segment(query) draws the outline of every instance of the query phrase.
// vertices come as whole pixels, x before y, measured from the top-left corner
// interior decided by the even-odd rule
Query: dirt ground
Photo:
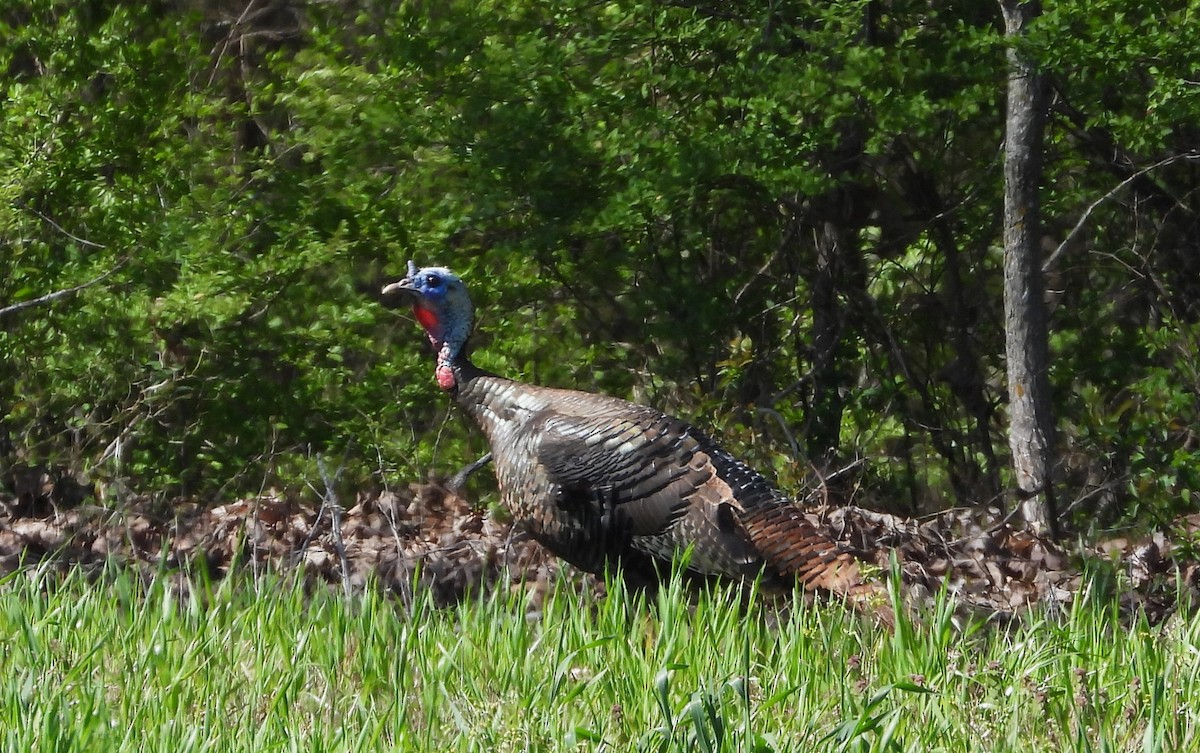
[[[372,584],[406,600],[418,589],[430,589],[438,604],[451,605],[469,595],[504,589],[527,592],[530,611],[537,611],[546,588],[564,568],[580,589],[603,593],[600,579],[570,570],[523,533],[442,484],[417,482],[405,488],[361,493],[337,506],[272,492],[209,507],[190,501],[166,503],[130,494],[119,505],[103,506],[87,494],[72,494],[51,484],[25,493],[0,496],[0,575],[35,566],[65,569],[77,566],[97,572],[115,563],[152,573],[169,572],[186,584],[183,573],[200,567],[218,579],[233,570],[286,572],[300,568],[310,580],[356,591]],[[1033,610],[1055,611],[1068,607],[1080,589],[1082,562],[1106,562],[1125,614],[1143,613],[1157,622],[1175,611],[1180,593],[1193,600],[1200,573],[1190,555],[1200,527],[1200,514],[1179,520],[1172,530],[1138,540],[1114,539],[1069,551],[1000,522],[981,519],[976,511],[952,511],[922,520],[905,519],[852,507],[809,510],[809,517],[838,541],[857,551],[886,571],[893,557],[900,564],[904,601],[914,607],[930,604],[944,582],[964,610],[983,616],[1013,616]]]

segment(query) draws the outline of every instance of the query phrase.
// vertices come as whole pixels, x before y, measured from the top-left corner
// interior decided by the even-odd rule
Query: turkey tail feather
[[[808,590],[820,590],[840,596],[862,612],[875,615],[888,626],[894,625],[894,616],[886,589],[879,584],[864,579],[858,560],[817,529],[798,508],[787,503],[732,512],[745,535],[770,569],[785,578],[794,578]]]
[[[738,523],[752,545],[772,570],[785,577],[794,577],[809,589],[820,589],[843,595],[862,581],[856,560],[816,528],[799,509],[788,503],[754,508],[736,512]]]

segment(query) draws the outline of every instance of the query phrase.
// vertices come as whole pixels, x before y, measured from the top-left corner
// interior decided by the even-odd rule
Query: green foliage
[[[0,62],[8,72],[0,121],[0,303],[19,303],[111,273],[92,288],[0,319],[0,439],[8,459],[64,462],[98,477],[131,476],[139,487],[188,492],[302,484],[315,453],[348,458],[348,483],[451,471],[483,450],[481,440],[436,395],[419,331],[375,304],[376,290],[411,258],[453,266],[469,279],[481,313],[477,360],[489,368],[536,382],[623,394],[693,418],[792,489],[863,458],[824,489],[836,499],[867,492],[870,504],[915,512],[950,504],[1005,504],[1007,469],[999,227],[1004,42],[997,7],[893,3],[577,3],[307,4],[241,17],[210,1],[172,6],[32,1],[0,12]],[[1200,111],[1193,9],[1185,3],[1150,7],[1109,0],[1050,8],[1025,41],[1054,81],[1044,211],[1049,241],[1060,242],[1083,217],[1083,230],[1053,258],[1056,412],[1062,419],[1066,493],[1089,520],[1103,497],[1112,517],[1142,511],[1169,517],[1195,492],[1191,427],[1200,278],[1194,160]]]
[[[8,91],[2,143],[6,152],[26,159],[9,161],[6,234],[12,241],[4,300],[20,300],[116,269],[102,288],[93,288],[53,307],[25,312],[4,333],[6,423],[29,456],[53,457],[65,448],[94,473],[129,473],[150,488],[163,484],[185,490],[224,485],[257,486],[280,458],[382,437],[389,419],[397,422],[394,372],[372,353],[379,347],[379,311],[365,291],[376,289],[396,234],[395,222],[375,220],[355,207],[370,205],[358,194],[328,190],[308,164],[292,162],[282,144],[270,144],[257,98],[238,101],[222,94],[218,85],[241,86],[233,59],[210,60],[208,47],[192,29],[201,19],[116,7],[104,16],[50,6],[43,27],[24,30],[28,42],[12,64],[34,69]],[[87,19],[96,29],[77,29]]]

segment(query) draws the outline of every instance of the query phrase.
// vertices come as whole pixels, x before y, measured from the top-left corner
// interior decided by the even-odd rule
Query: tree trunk
[[[1049,362],[1048,329],[1041,264],[1039,186],[1042,175],[1042,150],[1047,95],[1044,78],[1018,46],[1028,23],[1042,12],[1038,1],[1000,0],[1009,41],[1009,70],[1004,161],[1004,297],[1009,403],[1009,437],[1022,512],[1033,532],[1057,538],[1058,530],[1052,482],[1054,463],[1055,426],[1051,412],[1048,372]]]
[[[816,240],[817,262],[811,285],[810,302],[813,319],[812,329],[813,351],[812,363],[813,391],[811,407],[806,424],[806,449],[810,460],[822,469],[836,454],[840,440],[841,425],[844,403],[841,393],[841,371],[837,356],[841,339],[842,322],[837,287],[844,232],[832,222],[824,221],[818,226]]]

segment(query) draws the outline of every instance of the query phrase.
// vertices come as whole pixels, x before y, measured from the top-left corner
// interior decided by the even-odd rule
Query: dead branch
[[[0,318],[39,305],[52,302],[68,296],[98,284],[108,278],[128,262],[128,257],[124,257],[111,268],[100,275],[82,284],[66,289],[53,292],[39,297],[0,308]]]
[[[328,472],[322,455],[318,455],[316,459],[319,473],[325,488],[322,507],[330,509],[333,544],[339,560],[343,590],[347,603],[351,603],[353,594],[350,576],[350,569],[342,532],[342,508],[337,498],[336,486],[345,467],[344,462],[336,469],[331,477]]]
[[[1152,171],[1179,161],[1193,161],[1200,160],[1200,153],[1194,152],[1169,156],[1131,174],[1106,193],[1090,204],[1067,235],[1052,253],[1048,256],[1043,264],[1043,272],[1049,272],[1061,256],[1070,242],[1078,235],[1093,213],[1099,206],[1110,199],[1134,181]]]

